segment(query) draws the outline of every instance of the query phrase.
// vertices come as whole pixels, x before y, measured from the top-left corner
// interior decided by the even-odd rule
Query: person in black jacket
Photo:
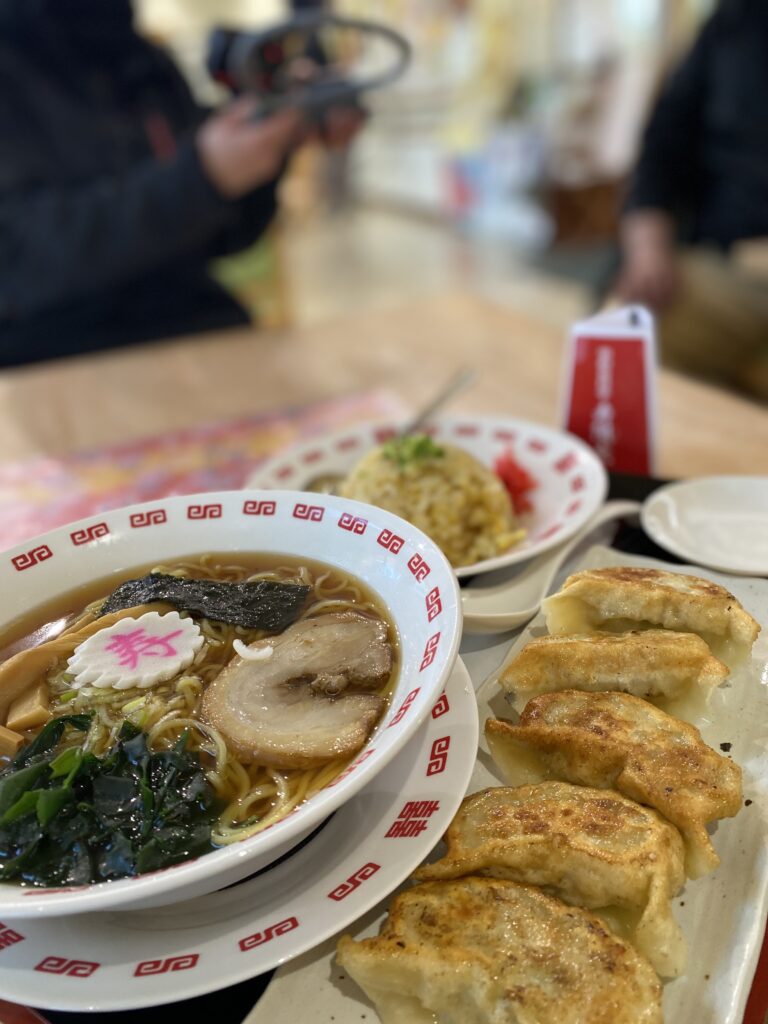
[[[0,365],[8,366],[106,347],[248,322],[246,312],[207,275],[210,258],[244,249],[262,234],[276,211],[276,184],[290,154],[307,133],[300,114],[292,110],[256,122],[253,101],[243,98],[213,115],[199,107],[171,59],[134,32],[130,0],[0,0]],[[346,143],[358,128],[357,116],[337,111],[328,123],[331,142]]]
[[[762,0],[724,0],[704,27],[689,54],[666,83],[649,122],[629,192],[621,233],[623,268],[617,289],[624,300],[644,303],[658,313],[662,355],[668,364],[768,398],[768,277],[759,279],[745,270],[742,254],[761,251],[753,240],[768,240],[768,124],[763,101],[768,92],[768,5]]]

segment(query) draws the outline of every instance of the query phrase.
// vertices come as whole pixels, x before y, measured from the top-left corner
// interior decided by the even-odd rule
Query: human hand
[[[625,263],[617,283],[616,290],[621,299],[627,302],[645,305],[655,311],[660,311],[670,306],[680,291],[681,280],[677,259],[674,253],[664,249],[653,252],[648,251],[640,255],[633,255]]]
[[[367,114],[363,107],[350,98],[347,102],[338,101],[322,111],[316,119],[307,126],[306,138],[319,141],[331,149],[338,149],[349,145],[366,121]],[[325,71],[322,63],[307,55],[303,55],[288,62],[283,71],[283,77],[289,86],[300,93],[306,90],[311,93],[313,82],[323,82]]]
[[[242,97],[223,110],[213,114],[199,127],[195,139],[204,173],[223,197],[236,199],[275,178],[288,155],[305,137],[305,117],[297,109],[286,109],[263,120],[254,120],[258,110],[258,102],[252,97]]]
[[[665,214],[648,211],[642,211],[628,216],[622,229],[623,257],[623,268],[616,286],[617,293],[624,301],[644,304],[657,312],[669,307],[680,292],[681,277],[673,240],[673,231],[671,222]]]
[[[339,106],[331,108],[323,114],[321,123],[315,134],[318,139],[330,149],[340,149],[350,144],[365,124],[367,116],[364,110],[357,106]]]

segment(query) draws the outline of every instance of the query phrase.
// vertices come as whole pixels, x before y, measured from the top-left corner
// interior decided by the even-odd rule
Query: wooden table
[[[233,330],[0,372],[0,460],[43,454],[55,455],[130,440],[199,423],[301,404],[375,386],[391,387],[413,406],[421,401],[459,366],[470,365],[479,370],[479,381],[455,402],[450,410],[501,414],[555,424],[564,339],[561,332],[474,297],[456,294],[434,296],[390,311],[350,317],[311,328],[264,332]],[[660,437],[658,474],[667,478],[719,473],[768,474],[768,409],[666,371],[660,373]]]
[[[0,460],[61,454],[118,443],[218,419],[226,419],[329,398],[372,387],[390,387],[414,407],[460,366],[473,366],[480,372],[477,384],[456,400],[451,410],[503,414],[555,425],[564,338],[561,332],[466,294],[441,295],[370,316],[357,315],[309,329],[262,332],[236,330],[165,342],[0,373]],[[768,474],[768,409],[664,371],[659,375],[659,476],[676,477],[722,473]],[[754,1014],[765,1006],[766,992],[755,992]],[[761,974],[768,979],[768,949]]]

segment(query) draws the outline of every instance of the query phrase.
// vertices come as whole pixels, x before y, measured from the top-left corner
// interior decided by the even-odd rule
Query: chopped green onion
[[[146,699],[144,695],[128,702],[122,706],[122,711],[127,714],[131,714],[135,710],[144,706]]]
[[[402,468],[409,464],[423,459],[444,457],[445,450],[435,443],[432,438],[427,435],[416,434],[393,438],[384,445],[382,450],[385,457],[394,461]]]

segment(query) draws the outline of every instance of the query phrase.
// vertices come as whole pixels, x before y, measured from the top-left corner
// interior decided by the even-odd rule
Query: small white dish
[[[170,497],[148,504],[110,511],[37,537],[0,555],[0,631],[16,619],[81,586],[142,566],[163,564],[201,553],[249,552],[311,558],[346,570],[373,589],[387,609],[399,639],[401,662],[389,707],[363,750],[343,772],[286,817],[256,835],[171,867],[133,877],[70,888],[45,889],[0,883],[0,921],[39,915],[47,917],[104,911],[110,908],[159,906],[212,891],[241,880],[285,853],[371,780],[412,738],[442,691],[456,659],[461,633],[461,609],[456,577],[437,546],[412,525],[380,509],[337,497],[291,492],[230,491]]]
[[[659,545],[679,557],[710,568],[739,575],[768,576],[768,477],[718,476],[683,481],[661,487],[646,499],[641,512],[641,522],[644,530]]]
[[[527,494],[534,510],[519,517],[528,534],[523,541],[500,556],[455,569],[458,578],[467,577],[520,563],[561,544],[572,536],[589,520],[604,501],[608,487],[607,474],[601,461],[590,447],[573,435],[541,425],[515,419],[466,415],[462,417],[437,419],[425,430],[436,439],[462,447],[492,470],[498,458],[510,450],[518,463],[536,479],[538,486]],[[310,481],[323,476],[346,475],[367,451],[392,437],[400,425],[379,422],[365,424],[327,435],[291,448],[262,464],[247,482],[247,486],[272,489],[292,487],[306,489]]]
[[[190,998],[252,978],[310,949],[353,922],[397,887],[437,843],[457,810],[475,766],[478,737],[478,711],[471,680],[462,662],[457,661],[446,687],[417,735],[367,786],[341,808],[302,848],[254,877],[235,886],[196,899],[153,910],[100,913],[48,920],[28,919],[1,925],[0,991],[5,998],[42,1008],[72,1011],[107,1011],[140,1008]]]

